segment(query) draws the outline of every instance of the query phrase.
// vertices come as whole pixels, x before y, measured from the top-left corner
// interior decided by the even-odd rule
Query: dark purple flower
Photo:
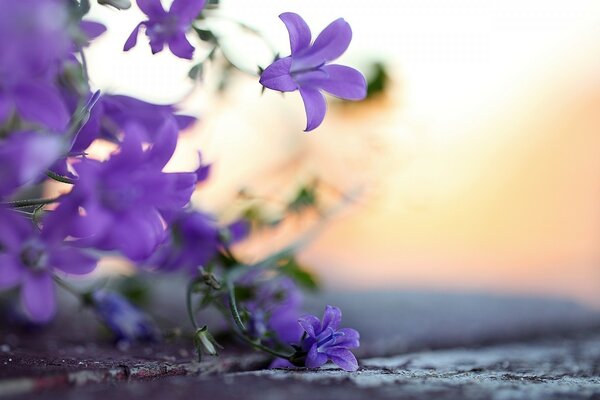
[[[78,178],[71,192],[61,197],[59,207],[48,216],[48,220],[61,225],[65,233],[78,239],[80,245],[93,247],[103,250],[118,250],[133,261],[140,261],[149,257],[165,237],[165,223],[161,213],[173,213],[185,206],[188,202],[195,187],[196,177],[195,173],[163,173],[162,169],[171,157],[176,146],[178,129],[174,120],[170,118],[158,129],[157,140],[144,151],[142,138],[143,129],[135,124],[125,128],[124,138],[118,153],[113,154],[109,160],[102,162],[95,160],[83,158],[73,166]]]
[[[99,317],[114,334],[116,341],[124,341],[128,342],[143,341],[153,341],[158,340],[160,336],[159,331],[154,322],[146,313],[139,309],[118,293],[105,290],[100,290],[92,293],[90,301],[93,307]]]
[[[64,129],[69,118],[66,108],[54,83],[63,61],[70,57],[71,41],[67,28],[69,21],[64,2],[57,0],[0,0],[0,64],[0,125],[16,112],[23,119],[56,130]]]
[[[0,198],[8,197],[14,193],[19,187],[33,182],[39,177],[44,174],[45,170],[50,167],[55,160],[60,157],[65,150],[66,144],[59,136],[32,132],[14,132],[5,139],[0,140]]]
[[[300,318],[298,322],[305,331],[307,335],[303,340],[301,344],[303,350],[307,352],[305,366],[311,368],[318,368],[330,360],[341,368],[347,371],[356,371],[358,368],[358,363],[355,357],[349,349],[355,348],[359,347],[359,334],[356,330],[349,328],[338,328],[341,321],[341,311],[339,308],[327,305],[325,309],[323,317],[321,322],[316,316],[310,315],[306,315]]]
[[[56,305],[54,284],[52,276],[55,270],[70,274],[80,275],[90,273],[96,267],[96,259],[84,253],[80,249],[69,246],[51,226],[44,228],[41,233],[29,220],[19,215],[14,211],[0,208],[0,289],[21,286],[21,300],[25,310],[34,322],[47,322],[55,315]]]
[[[285,277],[274,278],[265,276],[261,271],[252,271],[240,279],[238,284],[249,289],[252,293],[252,297],[242,303],[250,315],[249,328],[250,335],[256,338],[267,339],[273,339],[277,343],[297,343],[303,331],[297,322],[302,301],[302,294],[292,279]]]
[[[178,57],[186,59],[192,59],[194,48],[189,42],[186,37],[186,33],[190,28],[193,21],[200,13],[204,6],[206,0],[174,0],[168,12],[164,10],[160,0],[137,0],[138,7],[148,16],[148,20],[143,21],[136,26],[124,45],[124,51],[128,51],[136,45],[138,32],[141,27],[145,25],[145,31],[150,40],[150,46],[153,54],[157,53],[163,50],[165,44],[167,44],[172,53]]]
[[[297,14],[288,12],[279,15],[287,28],[290,39],[291,55],[277,60],[265,69],[260,78],[260,83],[267,88],[284,92],[299,90],[303,100],[307,117],[307,125],[305,131],[311,131],[320,125],[324,118],[326,111],[326,102],[321,89],[335,96],[349,100],[360,100],[366,98],[366,80],[360,72],[350,67],[328,63],[336,59],[343,54],[350,44],[352,32],[349,24],[341,18],[334,21],[323,30],[311,46],[311,32],[305,21]]]
[[[196,275],[199,267],[203,266],[216,255],[220,245],[219,236],[219,229],[215,220],[211,215],[196,211],[180,211],[173,217],[169,219],[169,235],[165,241],[143,265],[163,271],[171,271],[184,270]]]

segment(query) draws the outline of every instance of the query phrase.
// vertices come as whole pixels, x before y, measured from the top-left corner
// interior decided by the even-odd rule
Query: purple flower
[[[114,334],[116,341],[124,341],[128,342],[143,341],[156,341],[160,336],[158,329],[152,319],[145,313],[136,307],[121,295],[117,293],[104,290],[100,290],[92,293],[90,301],[98,316]]]
[[[196,177],[195,173],[163,173],[162,169],[171,157],[177,143],[177,127],[175,121],[171,119],[166,121],[158,130],[157,141],[144,150],[141,138],[143,135],[141,126],[131,125],[126,128],[123,142],[118,153],[112,155],[110,159],[104,162],[83,158],[73,166],[78,178],[71,192],[61,197],[59,207],[47,217],[49,221],[54,221],[61,226],[65,234],[79,239],[77,244],[104,250],[118,250],[133,261],[140,261],[149,257],[163,240],[165,235],[165,225],[162,213],[170,214],[184,207],[188,202],[195,187]]]
[[[288,12],[280,15],[281,19],[287,27],[290,39],[291,55],[277,60],[265,69],[260,78],[260,83],[267,88],[284,92],[299,90],[303,100],[307,117],[307,125],[305,131],[311,131],[320,125],[324,118],[326,111],[326,101],[321,89],[335,96],[349,100],[363,100],[366,96],[366,80],[360,72],[350,67],[328,63],[336,59],[343,54],[350,44],[352,32],[349,24],[341,18],[334,21],[323,30],[311,46],[311,32],[305,21],[297,14]]]
[[[250,318],[248,326],[251,337],[266,339],[275,339],[274,342],[287,344],[297,342],[301,336],[302,330],[297,321],[302,301],[302,294],[292,279],[285,277],[274,278],[265,276],[259,271],[252,271],[240,279],[241,286],[249,288],[254,295],[242,304],[250,314]]]
[[[14,132],[8,137],[0,141],[0,199],[12,195],[19,187],[33,182],[44,173],[44,172],[65,150],[65,144],[60,137],[54,135],[29,132]]]
[[[63,61],[69,57],[72,42],[67,29],[69,22],[64,2],[56,0],[0,0],[0,64],[0,125],[12,116],[15,111],[22,119],[56,130],[64,129],[69,118],[66,108],[54,83]]]
[[[141,27],[145,25],[145,31],[150,40],[150,46],[153,54],[160,52],[166,43],[172,53],[178,57],[186,59],[192,59],[194,48],[189,42],[186,37],[186,32],[189,30],[194,19],[199,15],[205,4],[205,0],[174,0],[168,12],[164,10],[160,0],[137,0],[138,7],[148,16],[148,20],[143,21],[136,26],[124,45],[124,51],[128,51],[136,45],[138,32]]]
[[[216,255],[220,245],[218,225],[211,215],[195,211],[180,211],[173,217],[169,219],[170,229],[168,238],[144,264],[145,266],[154,267],[162,271],[186,270],[191,274],[196,274],[199,267],[203,266]]]
[[[305,331],[307,335],[303,340],[301,344],[303,350],[307,352],[305,366],[311,368],[318,368],[330,360],[341,368],[347,371],[356,371],[358,368],[358,363],[355,357],[349,349],[359,347],[359,334],[356,330],[349,328],[344,328],[338,329],[341,319],[342,314],[339,308],[327,305],[325,309],[323,317],[321,322],[316,316],[311,315],[307,315],[300,318],[298,322]]]
[[[0,289],[21,286],[21,301],[30,318],[36,322],[47,322],[54,316],[56,308],[56,302],[52,274],[57,270],[70,274],[80,275],[90,273],[96,266],[96,259],[84,253],[79,249],[71,247],[63,241],[59,234],[52,226],[46,227],[41,232],[27,219],[22,217],[12,210],[0,209],[0,277]]]

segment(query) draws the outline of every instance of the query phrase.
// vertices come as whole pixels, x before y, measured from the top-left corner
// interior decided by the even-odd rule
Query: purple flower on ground
[[[349,100],[363,100],[366,96],[366,80],[360,72],[350,67],[329,63],[342,55],[349,46],[352,36],[352,32],[349,24],[341,18],[334,21],[323,30],[311,46],[311,32],[305,21],[297,14],[288,12],[280,15],[281,19],[287,27],[290,39],[291,55],[277,60],[265,69],[260,78],[260,83],[264,86],[271,89],[284,92],[299,90],[303,100],[307,117],[307,125],[305,131],[310,131],[322,124],[326,111],[326,101],[321,89],[335,96]]]
[[[65,144],[59,136],[54,135],[29,132],[14,132],[7,138],[0,141],[0,199],[7,197],[14,193],[18,188],[34,181],[43,174],[46,169],[50,167],[55,160],[62,155],[65,150]]]
[[[186,37],[186,33],[190,28],[193,21],[200,13],[204,7],[206,0],[174,0],[168,12],[163,7],[160,0],[137,0],[138,7],[148,16],[148,20],[140,22],[134,29],[124,45],[124,51],[128,51],[136,45],[139,29],[144,25],[146,34],[150,40],[150,46],[153,54],[157,53],[163,50],[166,43],[172,53],[178,57],[186,59],[192,59],[194,48],[189,42]]]
[[[358,368],[358,363],[355,357],[349,349],[355,348],[359,347],[359,334],[356,330],[349,328],[338,328],[341,321],[341,311],[339,308],[327,305],[321,322],[316,316],[308,315],[301,317],[298,321],[307,334],[301,344],[303,350],[307,352],[305,366],[311,368],[318,368],[330,360],[341,368],[347,371],[356,371]]]
[[[117,293],[104,290],[100,290],[92,293],[90,300],[95,311],[99,317],[107,326],[114,333],[116,341],[124,341],[128,342],[143,341],[156,341],[160,336],[159,331],[154,322],[148,315],[136,307],[121,295]]]
[[[69,274],[80,275],[90,273],[96,267],[96,259],[84,253],[80,249],[69,246],[51,226],[44,228],[41,233],[29,220],[19,215],[14,211],[0,208],[0,276],[0,289],[21,286],[21,301],[30,318],[34,321],[40,323],[49,321],[55,313],[56,303],[52,274],[56,270]]]
[[[140,261],[148,258],[165,238],[165,223],[162,213],[171,214],[182,208],[188,203],[195,188],[196,173],[163,173],[162,169],[171,157],[177,143],[177,127],[175,121],[171,119],[166,121],[158,130],[157,141],[144,150],[142,139],[142,128],[136,125],[131,125],[125,129],[124,139],[118,153],[113,154],[109,160],[103,162],[85,158],[80,159],[73,167],[78,177],[77,181],[70,192],[61,197],[59,207],[48,216],[48,221],[54,221],[61,226],[65,234],[76,238],[79,245],[92,247],[103,250],[118,250],[133,261]]]

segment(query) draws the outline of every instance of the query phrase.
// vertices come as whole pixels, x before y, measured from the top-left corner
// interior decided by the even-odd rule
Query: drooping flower
[[[54,0],[0,0],[0,64],[0,126],[15,113],[24,120],[55,130],[64,129],[69,119],[66,107],[55,84],[55,80],[63,61],[70,57],[71,39],[66,28],[69,23],[65,2]]]
[[[56,312],[56,304],[54,284],[52,276],[55,271],[59,271],[69,274],[80,275],[90,273],[96,267],[96,259],[63,241],[59,234],[52,226],[44,227],[41,233],[30,221],[11,210],[0,209],[0,276],[0,289],[21,286],[21,301],[25,310],[33,321],[42,323],[50,320]]]
[[[98,290],[91,294],[90,302],[98,316],[102,321],[113,333],[116,341],[136,342],[137,341],[156,341],[160,336],[159,331],[153,320],[144,312],[132,304],[120,294],[106,290]]]
[[[335,96],[348,100],[360,100],[366,98],[366,80],[360,72],[350,67],[329,63],[342,55],[349,46],[352,36],[350,25],[343,19],[337,19],[327,26],[311,45],[311,32],[305,21],[297,14],[288,12],[279,15],[287,28],[290,40],[291,55],[277,60],[265,69],[260,78],[260,83],[264,86],[271,89],[284,92],[299,90],[304,103],[307,117],[307,125],[305,131],[310,131],[322,124],[326,111],[326,101],[321,89]]]
[[[315,316],[309,315],[302,316],[298,321],[307,334],[301,344],[303,350],[307,352],[305,366],[311,368],[318,368],[330,360],[341,368],[347,371],[356,371],[358,368],[358,362],[350,349],[359,347],[359,334],[356,330],[349,328],[338,328],[341,321],[341,311],[339,308],[327,305],[325,309],[323,317],[321,321]]]
[[[14,132],[5,139],[0,139],[0,199],[8,197],[14,193],[17,189],[24,185],[31,183],[43,174],[46,169],[50,167],[55,160],[60,157],[65,150],[66,145],[60,137],[56,135],[31,132]]]
[[[200,13],[204,7],[206,0],[174,0],[168,12],[163,7],[160,0],[137,0],[138,7],[148,16],[148,20],[140,22],[134,29],[124,45],[124,51],[128,51],[136,45],[139,29],[144,25],[146,34],[149,38],[150,42],[150,46],[153,54],[157,53],[163,50],[166,43],[172,53],[178,57],[186,59],[192,59],[194,48],[189,42],[186,37],[186,33],[190,28],[193,21]]]
[[[71,191],[61,197],[59,207],[48,216],[48,220],[59,222],[66,235],[76,238],[79,245],[92,247],[103,250],[118,250],[133,261],[140,261],[149,257],[163,240],[165,235],[165,225],[162,213],[173,213],[185,206],[189,201],[195,187],[196,173],[163,173],[162,169],[173,154],[177,140],[177,126],[173,119],[169,119],[158,129],[157,140],[144,151],[142,139],[142,128],[136,125],[131,125],[125,128],[124,138],[119,151],[103,162],[85,158],[80,159],[73,166],[78,178]]]

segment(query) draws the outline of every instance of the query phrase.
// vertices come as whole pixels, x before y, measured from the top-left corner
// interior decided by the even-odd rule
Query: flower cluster
[[[190,201],[200,182],[206,181],[211,167],[201,163],[196,171],[165,172],[165,166],[173,156],[180,132],[195,123],[195,117],[180,114],[176,106],[153,104],[127,95],[106,93],[95,88],[89,80],[85,56],[86,48],[107,29],[101,23],[85,20],[91,2],[67,0],[0,0],[0,205],[0,290],[18,287],[22,309],[35,324],[50,322],[56,311],[56,284],[78,296],[120,340],[155,340],[161,336],[151,318],[118,293],[105,288],[80,293],[67,282],[71,275],[90,275],[103,255],[119,255],[141,270],[156,272],[184,272],[192,279],[188,289],[188,311],[196,331],[197,344],[215,355],[218,346],[206,327],[196,325],[192,293],[204,293],[203,302],[223,310],[229,304],[233,319],[241,328],[237,333],[253,346],[274,354],[280,354],[267,346],[287,346],[298,341],[304,328],[300,346],[308,367],[318,367],[329,359],[348,371],[357,368],[356,360],[348,350],[358,346],[358,333],[350,329],[338,329],[340,309],[328,307],[322,323],[309,316],[300,318],[301,295],[292,276],[286,276],[277,266],[280,256],[273,256],[255,268],[258,272],[233,281],[241,289],[246,288],[252,293],[241,301],[245,316],[239,316],[232,277],[245,264],[234,256],[230,247],[251,233],[243,218],[223,224],[216,216],[191,206]],[[299,90],[306,107],[308,119],[307,130],[315,129],[325,117],[325,102],[321,89],[344,99],[364,99],[366,85],[361,73],[348,67],[327,64],[345,52],[351,38],[350,26],[342,18],[331,23],[311,45],[311,34],[305,22],[293,12],[280,15],[290,34],[291,56],[277,60],[261,74],[260,84],[279,91]],[[160,0],[136,0],[147,19],[138,24],[124,44],[125,52],[135,46],[140,29],[144,28],[153,54],[167,46],[176,57],[192,60],[195,51],[187,35],[207,31],[194,25],[204,20],[205,0],[174,0],[167,11]],[[91,146],[99,141],[109,142],[115,149],[105,160],[96,158]],[[63,183],[60,196],[44,197],[48,179]],[[130,0],[97,0],[98,4],[125,10],[131,6]]]

